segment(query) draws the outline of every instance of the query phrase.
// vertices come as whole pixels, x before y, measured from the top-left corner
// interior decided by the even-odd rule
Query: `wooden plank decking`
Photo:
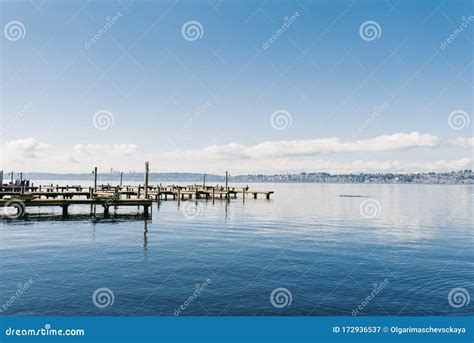
[[[16,218],[25,216],[27,207],[58,206],[62,208],[63,215],[67,215],[69,205],[89,205],[95,214],[96,206],[102,206],[104,214],[109,214],[109,207],[134,206],[142,207],[146,215],[152,203],[170,199],[179,201],[187,199],[225,199],[236,198],[240,193],[244,202],[247,195],[252,195],[255,200],[258,195],[264,195],[268,200],[274,191],[253,190],[248,187],[229,186],[228,181],[228,176],[227,172],[225,186],[193,185],[182,186],[178,185],[149,185],[148,178],[148,163],[146,163],[144,185],[122,185],[122,176],[119,185],[97,185],[97,167],[94,171],[94,186],[70,185],[31,185],[20,182],[20,186],[13,184],[13,178],[10,185],[0,184],[0,207],[16,207],[16,214],[9,217]]]

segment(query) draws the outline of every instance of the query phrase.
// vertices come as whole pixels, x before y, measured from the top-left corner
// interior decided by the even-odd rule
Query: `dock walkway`
[[[263,195],[268,200],[274,191],[255,190],[245,187],[229,186],[228,181],[228,173],[226,172],[226,185],[205,186],[205,178],[203,185],[189,185],[185,186],[175,185],[150,185],[148,181],[148,163],[145,163],[145,179],[143,185],[122,185],[122,175],[119,185],[97,184],[97,168],[94,169],[94,186],[70,185],[36,185],[22,180],[13,186],[13,179],[10,185],[0,184],[0,206],[15,209],[14,213],[6,215],[7,218],[19,218],[25,216],[27,207],[57,206],[62,208],[62,214],[67,216],[69,205],[90,205],[91,213],[95,214],[97,205],[102,207],[105,215],[109,214],[109,207],[117,208],[124,206],[135,206],[143,208],[144,214],[148,214],[153,202],[158,202],[170,199],[179,201],[189,199],[225,199],[236,198],[240,193],[244,202],[247,195],[252,196],[256,200],[258,195]]]

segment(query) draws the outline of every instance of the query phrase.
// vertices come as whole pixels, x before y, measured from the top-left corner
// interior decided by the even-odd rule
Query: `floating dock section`
[[[28,207],[37,207],[46,206],[62,208],[62,215],[67,216],[69,205],[90,205],[91,214],[95,215],[97,207],[102,208],[104,215],[108,215],[111,207],[115,209],[124,206],[134,206],[143,209],[143,214],[148,215],[152,206],[153,202],[172,200],[178,201],[190,199],[196,200],[201,199],[221,199],[229,201],[240,193],[244,202],[246,196],[252,196],[255,200],[259,194],[268,199],[275,192],[250,189],[249,187],[235,187],[228,184],[229,177],[227,171],[225,185],[217,185],[213,186],[205,185],[205,180],[202,185],[189,185],[185,186],[173,185],[164,186],[160,184],[154,185],[149,185],[149,166],[148,161],[145,165],[144,184],[135,186],[122,184],[122,174],[118,185],[97,185],[97,166],[94,170],[94,186],[68,185],[64,186],[54,185],[36,185],[21,179],[15,183],[12,178],[10,184],[1,184],[0,191],[0,206],[7,208],[14,208],[13,213],[4,214],[5,218],[12,219],[25,217]]]

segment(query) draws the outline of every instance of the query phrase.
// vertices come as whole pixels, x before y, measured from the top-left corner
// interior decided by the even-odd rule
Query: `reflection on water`
[[[152,217],[147,218],[137,212],[136,207],[128,209],[119,208],[115,214],[90,216],[87,207],[71,206],[69,217],[63,218],[58,210],[47,208],[35,210],[26,220],[0,221],[0,277],[0,302],[6,303],[16,291],[17,284],[31,278],[34,282],[3,314],[12,315],[173,315],[175,309],[193,294],[197,284],[209,284],[180,315],[348,315],[371,294],[374,286],[384,282],[384,288],[356,315],[473,315],[473,304],[456,308],[449,305],[448,294],[455,288],[462,288],[473,294],[472,284],[474,280],[472,243],[473,215],[473,186],[397,185],[268,184],[254,185],[254,189],[271,189],[276,192],[271,200],[261,199],[197,200],[166,201],[153,205]],[[97,308],[90,298],[95,290],[105,286],[114,292],[115,300],[112,306]],[[270,298],[272,291],[283,288],[291,294],[291,304],[282,307],[274,306]]]
[[[64,222],[87,221],[95,223],[105,222],[132,221],[144,221],[151,219],[141,213],[119,213],[111,214],[106,216],[98,213],[95,215],[81,213],[71,214],[64,216],[58,211],[53,208],[50,212],[39,212],[28,213],[28,215],[20,219],[2,219],[5,225],[7,223],[17,225],[21,223],[25,224],[44,221],[62,221]],[[81,209],[85,209],[83,205]],[[76,207],[81,208],[81,205]]]
[[[143,253],[144,259],[146,262],[147,258],[147,235],[148,231],[147,227],[148,223],[147,220],[144,220],[143,240]]]

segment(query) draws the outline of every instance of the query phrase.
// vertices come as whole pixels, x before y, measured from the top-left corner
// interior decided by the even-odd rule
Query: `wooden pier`
[[[149,172],[149,166],[146,162],[143,185],[123,185],[121,176],[119,185],[97,184],[97,168],[94,169],[94,186],[71,185],[61,186],[52,184],[46,185],[37,185],[27,182],[13,182],[13,178],[10,184],[1,184],[0,191],[0,206],[15,209],[14,213],[3,216],[10,219],[22,218],[26,215],[28,207],[62,207],[62,216],[67,216],[70,205],[90,205],[91,214],[95,215],[97,207],[102,207],[104,215],[108,215],[110,207],[115,208],[126,206],[134,206],[143,209],[144,214],[148,215],[153,203],[168,200],[175,200],[179,202],[183,200],[193,199],[197,201],[199,199],[222,199],[228,201],[232,198],[236,198],[240,193],[244,202],[247,195],[257,199],[259,194],[269,200],[274,191],[254,190],[247,187],[229,186],[228,181],[228,174],[227,172],[225,185],[206,185],[205,180],[201,186],[196,184],[187,186],[171,185],[163,186],[162,184],[150,185],[148,176]],[[1,177],[3,178],[3,171]]]

